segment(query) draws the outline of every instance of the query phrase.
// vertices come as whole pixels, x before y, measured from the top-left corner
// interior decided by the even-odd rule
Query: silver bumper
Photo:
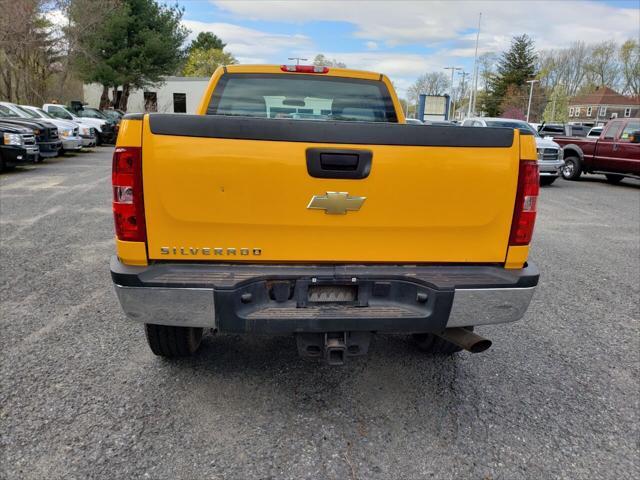
[[[516,321],[523,317],[533,297],[536,287],[527,288],[466,289],[456,289],[453,303],[447,327],[462,327],[480,325],[506,323]]]
[[[564,166],[564,160],[556,160],[554,161],[538,161],[540,176],[558,176],[562,167]]]
[[[96,146],[96,137],[81,137],[82,141],[82,146],[85,147],[92,147]]]
[[[185,326],[215,328],[215,314],[213,289],[187,288],[137,287],[126,287],[115,284],[115,290],[123,310],[128,318],[137,322],[150,323],[173,326]]]
[[[68,151],[79,150],[82,148],[82,138],[78,137],[62,137],[62,143],[63,149]]]
[[[133,321],[166,325],[216,328],[214,293],[213,289],[201,288],[127,287],[115,284],[115,290],[123,310],[127,317]],[[513,322],[522,318],[530,303],[536,287],[520,288],[456,289],[447,327],[459,327]]]

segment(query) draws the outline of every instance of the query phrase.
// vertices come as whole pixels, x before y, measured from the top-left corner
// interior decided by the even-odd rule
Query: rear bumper
[[[117,296],[126,315],[132,320],[145,323],[213,328],[230,333],[282,334],[300,332],[365,331],[405,333],[436,332],[451,327],[512,322],[521,318],[526,312],[538,282],[539,274],[533,263],[520,270],[511,270],[490,266],[467,266],[317,265],[313,266],[202,264],[163,263],[144,267],[126,266],[114,256],[111,261],[111,272]],[[322,304],[309,301],[309,287],[322,286],[347,286],[357,289],[356,300],[345,304]]]

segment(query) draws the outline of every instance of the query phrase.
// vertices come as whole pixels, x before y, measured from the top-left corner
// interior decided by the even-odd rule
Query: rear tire
[[[147,341],[150,348],[155,355],[170,358],[183,357],[193,355],[199,348],[203,334],[203,328],[191,327],[179,327],[151,324],[145,324],[144,327]]]
[[[426,333],[412,335],[413,340],[419,350],[428,353],[450,355],[461,351],[462,348],[450,342],[449,342],[434,334]],[[475,327],[465,327],[466,330],[473,331]]]
[[[620,183],[623,179],[624,177],[623,175],[615,174],[605,174],[606,180],[608,183],[612,184],[616,184]]]
[[[548,186],[554,183],[557,178],[558,177],[543,176],[545,177],[540,177],[540,185],[547,186]]]
[[[573,156],[564,158],[565,164],[561,169],[561,173],[564,179],[569,180],[578,180],[582,172],[582,163],[579,157]]]

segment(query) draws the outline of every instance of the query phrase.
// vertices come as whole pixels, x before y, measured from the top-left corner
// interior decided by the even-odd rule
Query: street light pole
[[[471,118],[472,111],[475,116],[475,109],[477,89],[478,75],[478,65],[477,61],[480,29],[481,19],[481,13],[480,11],[476,41],[474,60],[473,83],[473,89],[471,90],[471,94],[469,104],[468,112],[467,116]]]
[[[529,122],[531,104],[532,100],[532,96],[534,83],[539,82],[539,80],[530,80],[526,82],[530,84],[530,92],[528,104],[526,119],[527,122]]]
[[[300,63],[300,61],[306,61],[309,59],[298,57],[289,57],[288,60],[296,60],[296,65],[299,65]]]
[[[462,72],[458,72],[458,73],[462,78],[460,84],[459,82],[460,88],[460,102],[462,102],[463,97],[464,93],[464,89],[466,85],[466,77],[472,74],[468,73],[463,70]],[[469,101],[471,102],[471,98]],[[454,114],[455,116],[455,112],[454,110]]]
[[[444,67],[445,70],[451,70],[451,82],[450,86],[451,94],[451,98],[453,102],[453,106],[452,105],[450,101],[448,116],[449,121],[451,118],[451,114],[453,110],[453,107],[455,103],[453,92],[454,74],[456,70],[462,70],[462,68],[461,67],[457,67],[451,66],[453,67]]]

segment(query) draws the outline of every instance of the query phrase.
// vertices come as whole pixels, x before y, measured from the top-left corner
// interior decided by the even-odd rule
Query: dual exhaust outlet
[[[364,355],[367,353],[372,333],[368,332],[335,332],[331,333],[304,333],[295,335],[299,353],[303,357],[323,360],[329,365],[343,365],[348,357]],[[480,353],[491,347],[491,341],[465,328],[450,328],[435,334],[441,338],[459,347],[472,353]]]

